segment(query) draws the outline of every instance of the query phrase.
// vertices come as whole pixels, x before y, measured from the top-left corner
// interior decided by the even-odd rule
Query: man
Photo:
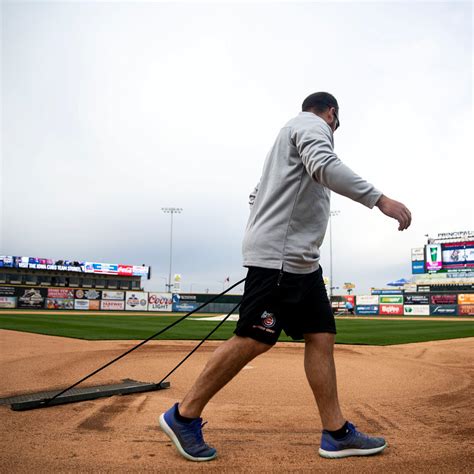
[[[349,301],[346,301],[345,303],[345,307],[348,312],[352,315],[354,314],[354,308],[353,304]]]
[[[386,446],[385,439],[365,436],[343,417],[338,401],[333,349],[336,331],[334,318],[323,281],[319,250],[327,227],[330,209],[330,190],[350,198],[370,208],[377,206],[383,213],[399,221],[399,230],[405,230],[411,223],[411,214],[403,204],[388,198],[342,163],[333,151],[333,134],[340,125],[338,103],[330,93],[318,92],[307,97],[302,104],[302,112],[281,129],[266,159],[260,183],[250,197],[251,210],[243,242],[244,265],[248,270],[238,323],[233,337],[218,347],[185,398],[161,415],[159,421],[161,427],[185,458],[195,461],[207,461],[216,457],[216,450],[204,442],[201,429],[202,425],[201,413],[211,398],[254,358],[271,348],[277,341],[282,329],[294,339],[305,339],[305,372],[317,404],[323,428],[319,455],[330,458],[374,454],[382,451]]]

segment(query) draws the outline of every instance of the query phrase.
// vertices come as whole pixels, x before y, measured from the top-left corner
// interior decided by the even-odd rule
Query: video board
[[[23,256],[0,256],[0,268],[20,268],[42,270],[67,271],[67,272],[86,273],[101,274],[121,276],[132,276],[149,277],[150,270],[150,266],[129,265],[67,260],[56,260],[43,258]]]
[[[441,245],[442,251],[442,264],[445,269],[474,268],[474,241],[444,243]]]

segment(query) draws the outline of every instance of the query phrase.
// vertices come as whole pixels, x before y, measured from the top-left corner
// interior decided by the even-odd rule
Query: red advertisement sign
[[[379,307],[379,314],[384,315],[402,315],[404,314],[404,310],[403,305],[387,304],[381,304]]]
[[[459,305],[458,308],[459,315],[473,316],[474,314],[474,304],[461,304],[463,305]]]
[[[132,276],[133,274],[133,266],[131,265],[123,265],[119,264],[118,267],[118,275],[128,276]]]
[[[74,298],[74,290],[65,288],[48,288],[48,298],[61,298],[70,299]]]
[[[431,304],[439,305],[440,304],[457,304],[457,295],[453,294],[445,294],[441,295],[431,295]]]
[[[355,304],[355,296],[353,295],[345,295],[343,296],[345,300],[346,301],[350,303],[354,306]]]

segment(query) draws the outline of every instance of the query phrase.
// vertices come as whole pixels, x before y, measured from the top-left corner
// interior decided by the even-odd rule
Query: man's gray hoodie
[[[250,197],[251,210],[243,241],[243,264],[247,267],[251,266],[275,269],[282,269],[287,272],[300,274],[311,273],[319,268],[320,249],[327,227],[330,210],[330,190],[345,196],[370,208],[374,207],[382,193],[343,164],[334,152],[333,133],[328,124],[321,118],[311,112],[301,112],[298,116],[290,120],[281,130],[265,161],[261,180]]]

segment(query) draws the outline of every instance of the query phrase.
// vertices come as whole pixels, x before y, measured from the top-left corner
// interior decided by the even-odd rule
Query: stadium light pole
[[[171,215],[170,228],[170,242],[169,265],[169,273],[168,284],[166,285],[168,288],[168,292],[171,292],[171,287],[172,287],[171,283],[172,263],[172,254],[173,232],[173,215],[181,213],[183,210],[182,208],[168,207],[166,207],[161,209],[164,213],[168,213]]]
[[[330,211],[329,227],[330,235],[330,296],[329,294],[330,303],[332,302],[333,290],[334,286],[333,275],[333,267],[332,246],[332,218],[340,214],[340,210],[334,210]]]

